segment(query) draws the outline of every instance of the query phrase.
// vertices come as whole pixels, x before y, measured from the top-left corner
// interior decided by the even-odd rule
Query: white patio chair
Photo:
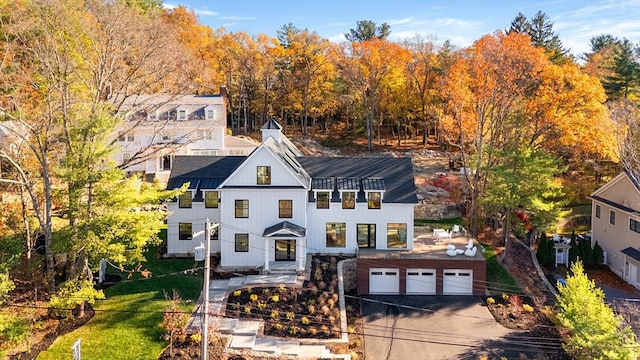
[[[466,250],[464,253],[466,256],[471,257],[475,256],[477,252],[477,248],[478,247],[474,246],[471,248]]]
[[[468,244],[464,246],[468,249],[470,249],[474,247],[474,241],[473,239],[469,239],[468,242]]]
[[[453,227],[451,231],[452,235],[455,234],[456,236],[459,235],[460,230],[460,226],[458,224],[454,224],[456,225],[453,225]]]

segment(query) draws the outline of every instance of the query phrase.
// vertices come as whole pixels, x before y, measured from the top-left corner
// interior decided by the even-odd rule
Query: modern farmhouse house
[[[304,156],[281,131],[279,124],[271,119],[262,128],[262,144],[247,156],[176,156],[168,183],[168,189],[178,188],[188,183],[188,192],[168,204],[168,255],[190,256],[205,239],[203,232],[207,220],[219,225],[210,236],[211,251],[220,254],[220,267],[228,270],[252,268],[270,272],[286,268],[296,271],[304,271],[309,254],[364,254],[358,259],[357,268],[365,272],[368,279],[358,280],[360,293],[404,293],[405,286],[391,284],[389,289],[384,287],[392,280],[375,276],[382,270],[383,274],[391,273],[390,267],[403,274],[393,279],[397,281],[405,278],[406,269],[402,263],[408,261],[412,268],[434,268],[425,264],[431,261],[426,255],[407,259],[398,254],[412,252],[414,245],[414,207],[417,203],[411,158],[379,157],[316,157]],[[466,269],[462,261],[456,261],[453,269]],[[369,259],[364,255],[365,249],[375,254],[375,259]],[[484,283],[484,260],[482,267],[480,282]],[[471,260],[471,257],[462,256],[455,260]],[[464,293],[473,293],[470,284]]]
[[[115,139],[120,149],[115,158],[119,164],[126,164],[126,171],[145,175],[147,179],[157,178],[166,182],[171,169],[174,155],[247,155],[258,145],[250,141],[227,135],[225,91],[218,95],[132,95],[124,100],[121,111],[125,119],[120,125]]]
[[[630,173],[625,171],[621,173],[591,194],[592,206],[592,247],[597,241],[605,253],[604,263],[625,281],[639,289],[640,288],[640,186],[636,180]]]

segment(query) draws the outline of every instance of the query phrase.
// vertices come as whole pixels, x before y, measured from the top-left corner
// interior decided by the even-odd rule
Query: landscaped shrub
[[[522,301],[521,297],[517,295],[511,295],[508,300],[510,304],[511,305],[518,308],[522,307],[523,302]]]
[[[489,305],[495,304],[495,299],[493,297],[489,297],[486,299],[486,303]]]
[[[593,259],[593,263],[596,265],[602,265],[604,260],[604,255],[603,250],[596,240],[593,248],[592,255]]]
[[[310,320],[306,317],[302,317],[301,319],[301,323],[304,325],[308,325],[310,324]]]
[[[535,310],[534,309],[531,305],[525,304],[523,304],[522,307],[524,311],[531,313]]]
[[[274,319],[275,319],[279,317],[279,312],[277,310],[273,310],[272,312],[271,310],[270,317]]]
[[[271,301],[275,303],[279,302],[279,297],[278,295],[274,295],[271,297]]]
[[[250,295],[250,299],[252,302],[256,302],[258,299],[258,295],[256,294],[252,294]]]
[[[287,312],[286,315],[285,315],[288,320],[293,320],[295,317],[295,313],[293,312]]]
[[[242,292],[241,290],[237,290],[232,293],[232,294],[234,297],[238,297],[241,296]]]

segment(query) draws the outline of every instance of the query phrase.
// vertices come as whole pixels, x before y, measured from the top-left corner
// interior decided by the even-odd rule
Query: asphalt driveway
[[[491,360],[500,358],[517,359],[522,353],[532,358],[540,354],[545,344],[536,343],[527,333],[507,329],[498,324],[478,296],[389,296],[371,295],[362,300],[365,340],[365,353],[367,360],[443,359],[477,359],[484,355]]]

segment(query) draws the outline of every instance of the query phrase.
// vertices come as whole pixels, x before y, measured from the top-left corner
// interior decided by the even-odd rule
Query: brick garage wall
[[[356,267],[357,287],[357,293],[360,295],[369,293],[369,268],[398,268],[400,273],[399,294],[406,294],[406,268],[424,268],[436,270],[436,295],[443,295],[443,271],[446,269],[473,270],[473,295],[485,295],[486,279],[486,262],[482,260],[467,261],[461,260],[410,259],[358,259]]]

